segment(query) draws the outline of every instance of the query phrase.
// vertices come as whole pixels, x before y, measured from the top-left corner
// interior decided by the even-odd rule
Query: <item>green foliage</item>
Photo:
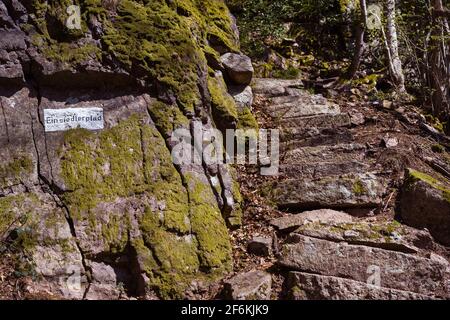
[[[241,41],[243,49],[246,53],[254,57],[262,57],[264,51],[267,46],[275,46],[280,43],[283,38],[299,38],[299,42],[304,49],[308,50],[314,48],[319,49],[321,44],[327,42],[331,51],[334,43],[329,40],[336,42],[339,30],[345,18],[342,11],[343,6],[345,7],[348,1],[336,0],[282,0],[278,1],[264,0],[246,0],[242,1],[228,0],[227,2],[233,12],[237,15],[241,30]],[[309,35],[309,39],[305,39],[305,33]],[[292,23],[289,27],[285,23]]]

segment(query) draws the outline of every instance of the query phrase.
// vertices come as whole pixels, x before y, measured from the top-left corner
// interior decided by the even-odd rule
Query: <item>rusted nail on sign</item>
[[[68,108],[66,109],[44,109],[44,119],[45,131],[48,132],[64,131],[72,129],[81,128],[89,130],[100,130],[104,128],[104,117],[102,108]]]

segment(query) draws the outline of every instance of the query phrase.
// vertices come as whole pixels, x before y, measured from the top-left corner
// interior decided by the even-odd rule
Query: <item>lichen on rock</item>
[[[9,225],[17,216],[18,201],[29,196],[29,187],[36,194],[34,206],[29,206],[31,219],[40,225],[28,255],[54,292],[65,294],[57,275],[70,276],[67,266],[72,263],[81,269],[84,289],[69,298],[96,297],[102,289],[116,296],[119,286],[118,277],[108,274],[109,283],[102,283],[97,270],[126,274],[125,288],[126,294],[141,296],[154,293],[162,298],[181,298],[193,280],[212,281],[231,270],[231,247],[226,220],[229,216],[239,225],[241,196],[236,181],[229,185],[234,204],[232,212],[224,213],[222,193],[213,191],[208,170],[202,166],[175,166],[172,160],[170,138],[175,130],[181,128],[189,130],[193,121],[202,121],[223,128],[234,128],[240,116],[225,83],[220,91],[210,90],[209,77],[221,68],[217,63],[223,53],[239,51],[239,44],[231,15],[222,0],[185,0],[169,1],[157,0],[85,1],[49,0],[28,2],[22,9],[24,17],[14,26],[25,41],[18,43],[15,78],[9,82],[13,87],[13,94],[6,90],[5,96],[18,96],[25,116],[11,116],[18,103],[11,98],[2,106],[6,119],[0,130],[8,130],[8,125],[22,128],[13,137],[23,143],[25,151],[14,156],[6,154],[6,161],[0,167],[0,187],[12,194],[0,199],[1,219],[0,227],[9,235]],[[104,108],[105,129],[97,132],[79,128],[63,132],[45,133],[42,115],[44,110],[69,107],[77,108],[98,105]],[[66,23],[71,13],[67,10],[70,5],[80,6],[81,28],[68,28]],[[233,117],[212,117],[227,106]],[[50,238],[44,237],[44,225],[53,230]],[[8,140],[0,140],[10,150],[12,143]],[[1,68],[0,78],[9,73]],[[24,86],[31,92],[20,92]],[[61,267],[57,268],[57,261],[62,261]]]

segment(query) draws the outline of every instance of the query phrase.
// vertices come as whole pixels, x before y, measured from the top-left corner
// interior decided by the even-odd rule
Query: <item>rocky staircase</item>
[[[280,129],[281,142],[280,175],[271,186],[270,196],[279,209],[285,212],[283,216],[270,222],[282,237],[277,254],[278,265],[289,273],[286,279],[287,297],[295,299],[429,299],[450,297],[449,273],[450,269],[448,260],[432,252],[434,241],[427,230],[416,230],[392,220],[380,221],[373,217],[374,212],[382,210],[391,191],[392,177],[372,153],[370,141],[364,141],[356,134],[355,125],[350,114],[320,95],[314,95],[303,88],[300,80],[255,79],[253,86],[258,111],[268,126]],[[349,215],[355,212],[363,212],[362,216]]]
[[[330,102],[322,96],[311,94],[300,88],[301,84],[297,81],[286,81],[276,83],[286,86],[284,90],[272,91],[271,79],[256,79],[255,93],[264,99],[262,111],[272,123],[274,127],[280,129],[282,145],[280,170],[281,176],[273,192],[275,200],[279,207],[295,210],[300,210],[322,208],[331,208],[344,209],[356,207],[376,207],[381,204],[382,197],[386,190],[387,183],[382,177],[378,176],[372,159],[367,157],[367,145],[356,143],[350,128],[352,124],[350,114],[341,111],[339,105]]]

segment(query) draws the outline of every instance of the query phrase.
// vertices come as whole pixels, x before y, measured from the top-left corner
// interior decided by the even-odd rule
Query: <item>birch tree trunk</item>
[[[396,5],[395,0],[385,0],[386,20],[386,29],[387,47],[389,60],[389,66],[391,77],[396,89],[400,93],[406,93],[405,84],[405,76],[404,78],[402,63],[399,54],[398,43],[398,39],[396,25]]]

